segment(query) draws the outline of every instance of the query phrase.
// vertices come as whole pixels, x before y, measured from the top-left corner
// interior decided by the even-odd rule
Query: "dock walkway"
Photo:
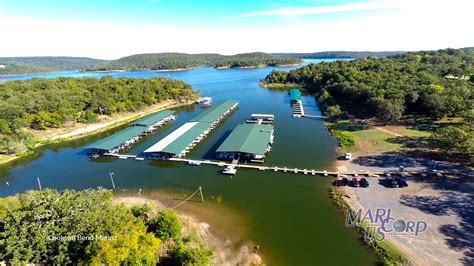
[[[344,172],[328,171],[324,170],[308,169],[303,169],[290,167],[270,166],[264,166],[245,164],[239,164],[235,162],[230,162],[207,160],[200,160],[180,158],[170,158],[167,160],[173,161],[184,162],[195,161],[200,162],[200,164],[214,165],[220,167],[224,167],[231,166],[237,168],[258,169],[256,170],[264,171],[285,172],[298,174],[313,175],[336,176],[351,176],[355,174],[360,175],[381,175],[385,173],[379,172],[360,172],[354,173]]]

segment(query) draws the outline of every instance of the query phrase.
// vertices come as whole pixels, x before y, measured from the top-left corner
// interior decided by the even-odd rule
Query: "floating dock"
[[[146,158],[155,159],[180,158],[184,156],[190,151],[217,126],[220,121],[221,121],[237,108],[239,104],[237,101],[229,100],[225,100],[198,115],[188,122],[184,124],[174,131],[144,151],[143,153]]]
[[[88,155],[95,157],[102,155],[109,155],[118,154],[122,150],[137,142],[142,136],[144,136],[176,118],[175,111],[165,110],[151,114],[131,123],[129,127],[115,133],[87,147]]]

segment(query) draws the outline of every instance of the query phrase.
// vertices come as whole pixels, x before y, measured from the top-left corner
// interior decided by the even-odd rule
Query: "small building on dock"
[[[162,139],[147,149],[143,152],[145,157],[152,159],[181,158],[189,152],[211,132],[218,124],[221,121],[237,108],[239,104],[237,101],[229,100],[225,100],[199,114],[188,122],[184,124]]]
[[[251,114],[251,119],[246,121],[247,123],[266,124],[273,124],[274,119],[274,115],[272,114]]]
[[[271,149],[271,145],[273,144],[274,136],[274,129],[272,124],[265,124],[247,123],[238,125],[224,141],[217,150],[217,158],[225,160],[236,160],[234,159],[256,162],[263,162],[266,155]]]
[[[143,136],[144,136],[176,118],[175,111],[163,110],[144,117],[129,124],[129,127],[119,131],[109,136],[94,143],[86,148],[89,155],[94,157],[97,156],[111,154],[118,154],[118,152],[130,146],[139,140]]]
[[[290,99],[291,103],[301,102],[302,101],[301,92],[298,88],[293,88],[295,89],[290,89],[289,94],[290,95]]]

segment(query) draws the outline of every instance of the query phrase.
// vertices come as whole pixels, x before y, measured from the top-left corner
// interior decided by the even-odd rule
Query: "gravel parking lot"
[[[392,217],[406,221],[425,221],[428,226],[427,230],[417,236],[407,235],[400,235],[388,236],[387,240],[408,256],[411,262],[416,265],[474,265],[474,259],[474,210],[473,206],[474,198],[473,194],[474,184],[472,177],[466,176],[461,178],[449,177],[432,177],[424,178],[420,177],[408,179],[408,188],[392,188],[386,187],[380,178],[367,178],[370,184],[369,188],[343,187],[346,201],[353,209],[374,210],[378,208],[390,208],[392,212]]]

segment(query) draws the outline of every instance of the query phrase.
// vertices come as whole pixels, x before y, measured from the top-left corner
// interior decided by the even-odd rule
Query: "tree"
[[[377,118],[383,121],[395,121],[399,119],[403,114],[405,108],[401,100],[394,100],[380,99],[377,108]]]
[[[186,245],[180,241],[172,247],[160,263],[160,265],[209,265],[209,258],[212,254],[212,252],[208,250],[205,246],[200,243],[194,246]]]
[[[331,105],[333,106],[328,106],[326,111],[325,114],[331,118],[335,118],[340,117],[343,113],[340,106],[338,105]]]
[[[471,132],[467,132],[462,129],[458,127],[452,126],[446,126],[448,127],[441,128],[435,131],[430,138],[430,142],[432,146],[437,148],[446,153],[451,154],[456,152],[459,153],[468,153],[474,151],[474,134]]]
[[[46,189],[42,191],[33,191],[20,195],[14,208],[9,208],[1,211],[0,230],[0,260],[15,264],[31,263],[46,264],[63,264],[100,262],[137,264],[157,262],[156,253],[159,247],[160,241],[151,233],[147,233],[147,228],[143,222],[133,216],[131,211],[122,206],[112,204],[109,194],[93,190],[78,191],[66,190],[61,193],[55,190]]]
[[[181,226],[179,222],[178,218],[175,212],[171,210],[162,210],[158,215],[158,216],[154,218],[148,223],[149,229],[152,232],[159,238],[162,240],[167,240],[176,237],[181,231]]]

